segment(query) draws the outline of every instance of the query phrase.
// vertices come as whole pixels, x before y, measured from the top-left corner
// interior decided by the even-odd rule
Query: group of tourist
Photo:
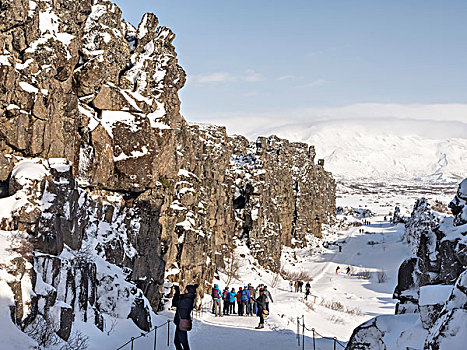
[[[290,281],[289,284],[290,290],[292,293],[293,289],[296,293],[301,292],[303,291],[303,287],[304,283],[302,280],[297,280],[299,281]],[[309,286],[309,282],[308,281],[307,286]]]
[[[240,316],[251,316],[258,315],[258,298],[264,294],[264,309],[269,311],[269,301],[273,302],[272,296],[267,288],[263,283],[255,287],[250,283],[246,286],[237,288],[239,289],[225,287],[222,291],[216,283],[212,289],[211,296],[213,301],[212,310],[213,314],[217,317],[221,317],[224,315],[232,315],[236,314]]]
[[[289,284],[290,288],[290,292],[295,291],[295,293],[303,292],[303,288],[304,282],[301,280],[297,280],[299,281],[290,281]],[[307,282],[305,286],[305,301],[311,293],[311,287],[310,282]]]

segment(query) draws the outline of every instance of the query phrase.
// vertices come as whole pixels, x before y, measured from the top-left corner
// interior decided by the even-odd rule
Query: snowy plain
[[[425,194],[412,190],[391,191],[374,194],[371,187],[356,188],[341,186],[337,206],[372,210],[373,216],[366,219],[370,221],[370,225],[356,226],[365,219],[349,215],[339,215],[337,224],[327,228],[323,241],[316,240],[306,249],[284,249],[282,258],[283,268],[288,271],[306,271],[313,279],[311,283],[311,296],[308,301],[304,301],[304,293],[291,292],[289,282],[258,266],[244,245],[239,245],[235,252],[241,263],[240,278],[231,282],[229,286],[236,288],[251,283],[255,286],[260,283],[268,285],[274,300],[270,306],[271,314],[266,320],[264,330],[256,330],[258,318],[233,315],[215,317],[209,312],[195,314],[194,326],[189,335],[190,343],[193,349],[281,349],[298,349],[297,336],[297,317],[304,316],[305,324],[308,329],[314,328],[323,338],[317,336],[315,340],[316,349],[333,349],[334,343],[332,338],[336,337],[340,344],[336,343],[337,349],[346,344],[354,328],[377,315],[393,315],[395,306],[392,294],[397,281],[397,273],[400,263],[411,254],[408,246],[402,239],[404,228],[403,224],[393,225],[388,221],[395,205],[400,206],[402,213],[410,213],[416,199],[421,196],[447,203],[451,198],[451,192],[439,193],[434,189],[426,189]],[[114,349],[141,333],[129,320],[118,320],[114,329],[107,335],[98,331],[92,326],[83,324],[79,326],[90,335],[90,350],[104,349]],[[406,321],[413,327],[407,334],[407,343],[416,348],[422,348],[425,335],[424,330],[409,317]],[[134,340],[134,349],[153,349],[154,334]],[[166,309],[153,317],[153,325],[162,324],[173,318],[174,312]],[[167,349],[167,327],[158,330],[157,349]],[[312,331],[305,331],[305,349],[311,349],[313,342]],[[228,278],[221,273],[216,281],[223,289]],[[210,297],[206,295],[203,301],[206,310],[210,309]],[[378,282],[378,271],[383,271],[386,277],[384,282]],[[170,334],[170,348],[173,348],[173,324]],[[370,275],[368,279],[355,276],[360,272]],[[351,275],[346,274],[347,265],[351,267]],[[130,343],[122,349],[132,349]],[[276,278],[277,285],[272,287]],[[332,309],[333,302],[337,309]],[[340,269],[336,275],[337,265]],[[339,253],[339,245],[343,248]]]
[[[309,247],[301,249],[284,248],[282,256],[283,269],[290,272],[305,271],[311,278],[311,297],[305,302],[303,293],[296,293],[290,290],[289,282],[259,266],[249,253],[245,245],[240,242],[235,252],[241,266],[238,280],[233,280],[228,287],[237,289],[250,283],[255,286],[261,283],[268,285],[274,300],[270,307],[270,315],[263,330],[256,330],[258,317],[225,316],[217,319],[209,312],[195,314],[194,328],[188,335],[193,349],[272,349],[297,349],[297,317],[303,317],[307,328],[316,330],[316,349],[333,349],[334,337],[340,342],[335,344],[339,348],[347,342],[354,328],[377,315],[394,315],[395,300],[391,298],[397,279],[397,271],[401,262],[411,254],[408,245],[403,241],[404,225],[392,225],[389,220],[395,206],[400,206],[402,215],[409,215],[416,199],[423,196],[429,199],[448,203],[457,186],[412,186],[339,183],[337,205],[343,208],[343,215],[338,215],[336,224],[324,228],[324,236],[322,240],[311,237]],[[105,331],[101,332],[91,323],[80,322],[78,316],[73,327],[89,337],[89,350],[131,349],[130,339],[143,333],[128,319],[105,316]],[[35,342],[17,329],[10,320],[8,308],[14,298],[7,285],[9,276],[5,273],[0,282],[0,305],[1,311],[0,330],[4,344],[1,349],[31,349]],[[1,231],[1,263],[7,264],[14,256],[11,249],[15,232]],[[408,334],[406,343],[416,348],[422,348],[426,334],[416,323]],[[157,349],[166,349],[169,334],[169,348],[173,348],[173,323],[170,330],[165,325],[157,331]],[[154,349],[154,332],[134,340],[133,349]],[[164,311],[151,315],[153,325],[161,325],[173,319],[174,312],[169,309],[169,303]],[[305,331],[305,350],[313,347],[312,331]],[[220,273],[216,282],[221,288],[225,287],[227,277]],[[372,217],[364,218],[357,214],[365,209],[372,211]],[[210,297],[206,295],[202,302],[206,309],[210,309]],[[98,269],[108,269],[107,263],[100,261]],[[117,275],[123,275],[119,268],[115,267],[111,270]],[[385,277],[380,282],[377,276],[383,272]],[[1,204],[7,205],[9,198],[3,198]],[[364,220],[370,220],[369,224],[360,226]],[[60,344],[50,349],[61,349]],[[347,266],[352,271],[346,275]],[[336,273],[338,265],[341,269]],[[413,320],[407,319],[411,325]]]

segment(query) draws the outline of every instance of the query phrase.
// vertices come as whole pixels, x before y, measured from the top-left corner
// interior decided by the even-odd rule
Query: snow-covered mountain
[[[325,168],[333,173],[338,179],[354,181],[387,182],[392,183],[400,181],[405,182],[457,182],[465,177],[465,173],[467,166],[467,124],[460,122],[450,122],[388,119],[384,120],[354,119],[350,120],[337,120],[309,123],[301,123],[272,127],[265,134],[273,134],[293,140],[306,142],[316,147],[317,157],[325,159]]]

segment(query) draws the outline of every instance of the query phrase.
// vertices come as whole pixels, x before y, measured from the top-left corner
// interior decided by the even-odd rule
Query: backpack
[[[219,299],[220,297],[219,290],[216,288],[215,288],[212,293],[213,298],[215,299]]]
[[[243,301],[247,301],[248,299],[247,291],[245,290],[243,290],[241,294],[241,300]]]

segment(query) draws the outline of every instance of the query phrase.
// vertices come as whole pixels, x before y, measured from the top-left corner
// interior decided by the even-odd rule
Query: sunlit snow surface
[[[284,269],[290,271],[307,271],[312,277],[312,296],[306,304],[303,299],[303,293],[290,292],[289,282],[279,279],[276,288],[271,287],[276,275],[259,267],[241,242],[235,252],[242,265],[240,273],[241,280],[232,282],[229,287],[236,288],[251,283],[255,286],[260,283],[268,285],[275,302],[270,305],[271,312],[264,330],[256,330],[258,317],[225,316],[221,318],[205,313],[195,319],[193,330],[189,333],[190,343],[194,349],[211,349],[222,345],[222,349],[284,349],[297,347],[296,320],[303,315],[307,328],[313,328],[325,337],[336,337],[343,345],[347,342],[354,328],[377,315],[393,315],[395,302],[392,298],[399,265],[410,253],[408,245],[401,240],[405,228],[401,224],[394,226],[389,222],[389,212],[394,211],[394,205],[400,205],[402,213],[410,213],[416,199],[421,196],[442,201],[446,203],[452,198],[452,193],[439,194],[440,189],[426,189],[422,194],[416,187],[410,189],[385,187],[358,186],[340,185],[337,206],[369,209],[374,213],[369,226],[352,226],[351,222],[358,222],[362,219],[343,215],[338,216],[339,225],[326,228],[325,239],[328,245],[313,238],[308,249],[283,249],[282,260]],[[89,336],[89,349],[115,349],[142,333],[129,319],[116,319],[106,316],[106,332],[101,332],[91,323],[76,322],[73,327]],[[21,334],[11,322],[5,312],[0,327],[4,332],[4,339],[16,349],[19,343],[25,349],[32,342]],[[411,328],[405,334],[404,344],[422,348],[426,333],[413,319],[406,322]],[[369,280],[347,275],[345,271],[349,265],[353,272],[385,270],[387,282],[379,283],[374,272]],[[147,336],[135,340],[135,349],[153,349],[154,332]],[[166,310],[152,316],[154,325],[159,325],[173,318],[173,311]],[[157,330],[157,349],[167,349],[167,327]],[[3,313],[12,302],[12,295],[8,293],[6,283],[1,283]],[[316,348],[332,349],[334,341],[317,337]],[[336,301],[342,304],[346,311],[333,310],[325,306]],[[312,332],[306,331],[305,336],[305,348],[312,348]],[[227,277],[221,273],[216,281],[223,289]],[[400,345],[400,339],[385,339],[388,343]],[[8,244],[8,238],[4,237],[2,244],[4,249]],[[381,327],[392,327],[391,319]],[[172,349],[173,329],[172,325],[170,340]],[[337,243],[343,247],[340,253],[337,245],[332,243]],[[206,296],[203,302],[209,303],[210,297]],[[120,269],[112,269],[117,274],[121,274]],[[334,273],[338,265],[340,269],[339,274]],[[359,233],[361,227],[366,233]],[[131,349],[129,344],[123,349]],[[393,327],[402,327],[400,323]]]

